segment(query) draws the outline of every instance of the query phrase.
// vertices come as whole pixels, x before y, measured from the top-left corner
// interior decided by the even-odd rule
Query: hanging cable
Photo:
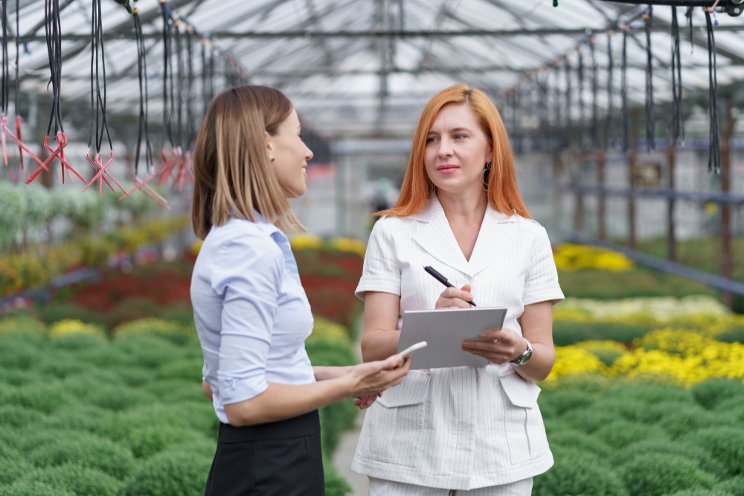
[[[672,142],[673,146],[677,145],[680,139],[684,139],[684,134],[682,89],[680,42],[680,37],[677,8],[672,6],[672,23],[671,27],[672,45],[671,60],[673,108],[672,125]]]
[[[194,109],[194,99],[193,88],[194,84],[193,47],[194,40],[192,34],[192,29],[187,25],[186,34],[186,44],[187,52],[185,101],[186,109],[186,142],[184,148],[186,150],[192,149],[196,133],[195,123],[196,117],[196,113]]]
[[[578,128],[579,147],[582,151],[586,149],[585,136],[585,119],[584,90],[585,69],[584,65],[583,56],[580,46],[577,51],[578,55],[577,77],[578,81],[578,87],[577,96],[579,105]]]
[[[98,180],[99,197],[103,195],[103,183],[115,192],[114,184],[123,194],[127,192],[111,174],[108,168],[113,162],[115,157],[106,115],[107,99],[107,90],[105,52],[103,36],[101,0],[92,0],[91,31],[91,65],[90,88],[90,103],[91,107],[88,152],[86,159],[96,172],[94,176],[82,190],[85,191]],[[105,135],[109,148],[109,157],[105,164],[101,155],[101,146]]]
[[[20,79],[19,75],[20,41],[20,34],[19,19],[20,15],[19,0],[15,0],[15,89],[14,94],[16,115],[15,120],[16,142],[18,143],[20,168],[24,169],[23,149],[22,140],[20,106]]]
[[[708,171],[716,174],[720,174],[720,164],[721,158],[720,153],[719,132],[717,112],[717,66],[715,42],[713,27],[711,20],[711,15],[709,11],[705,10],[706,27],[708,44],[709,66],[709,114],[710,118],[709,149],[709,154]]]
[[[25,180],[26,184],[30,184],[42,171],[49,171],[48,166],[56,159],[61,163],[61,183],[65,182],[66,172],[72,181],[73,174],[85,183],[83,177],[65,160],[64,149],[68,142],[63,126],[60,102],[62,53],[61,47],[62,41],[59,0],[45,0],[45,13],[44,18],[45,34],[50,72],[50,84],[52,88],[52,102],[50,116],[46,135],[43,141],[43,147],[50,155],[42,162],[33,154],[34,159],[40,166]],[[53,131],[57,142],[57,148],[52,148],[48,143]]]
[[[565,63],[565,78],[566,82],[565,105],[566,126],[567,138],[566,142],[568,148],[570,148],[573,135],[572,108],[572,88],[571,79],[572,68],[569,60],[567,56]]]
[[[0,42],[0,49],[2,53],[2,60],[0,72],[0,117],[4,126],[7,122],[9,93],[9,67],[8,46],[7,27],[8,22],[7,11],[7,0],[0,1],[0,8],[2,8],[2,36]],[[7,145],[6,135],[3,131],[0,136],[4,166],[8,166]]]
[[[651,35],[651,31],[653,20],[653,7],[649,6],[646,14],[643,16],[646,42],[646,79],[645,90],[646,98],[645,102],[646,118],[646,142],[647,152],[655,148],[655,120],[654,97],[653,74],[653,59]]]

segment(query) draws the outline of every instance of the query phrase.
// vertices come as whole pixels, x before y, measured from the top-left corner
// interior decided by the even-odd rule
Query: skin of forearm
[[[333,379],[345,375],[350,371],[351,367],[347,366],[335,366],[331,367],[327,366],[313,366],[314,376],[317,381],[323,381]]]
[[[400,334],[398,330],[369,330],[364,332],[361,341],[362,358],[366,362],[385,359],[396,352]]]
[[[347,375],[310,384],[297,385],[277,384],[270,383],[265,391],[251,399],[231,404],[225,405],[225,409],[230,425],[237,427],[273,422],[299,416],[323,406],[349,397],[352,393]]]
[[[540,343],[532,342],[533,354],[530,360],[523,365],[516,368],[516,373],[525,379],[531,381],[540,381],[545,379],[549,374],[552,369],[555,359],[555,352],[553,347]]]

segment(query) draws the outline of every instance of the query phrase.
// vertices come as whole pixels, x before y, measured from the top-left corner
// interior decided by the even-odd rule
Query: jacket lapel
[[[472,254],[469,263],[471,277],[495,263],[500,258],[506,256],[507,253],[515,249],[513,246],[515,238],[514,233],[516,229],[516,221],[514,216],[508,216],[494,209],[489,206],[487,210]]]
[[[413,236],[413,240],[425,251],[444,265],[451,267],[467,275],[471,275],[469,264],[459,247],[441,206],[437,198],[433,196],[422,210],[411,217],[427,224]]]

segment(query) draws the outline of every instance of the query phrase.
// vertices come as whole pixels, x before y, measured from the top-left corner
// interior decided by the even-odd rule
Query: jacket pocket
[[[430,379],[430,371],[410,371],[406,378],[398,385],[384,391],[382,396],[376,401],[386,408],[392,408],[416,405],[421,403],[425,400],[429,385]]]
[[[394,465],[415,467],[417,459],[416,450],[420,448],[422,438],[425,434],[424,423],[430,376],[429,371],[411,371],[401,384],[387,390],[365,414],[365,420],[357,447],[356,457]]]
[[[505,417],[505,423],[506,435],[512,464],[520,464],[545,455],[549,448],[543,422],[537,401],[541,389],[535,384],[522,378],[513,371],[500,377],[502,388],[507,399]]]

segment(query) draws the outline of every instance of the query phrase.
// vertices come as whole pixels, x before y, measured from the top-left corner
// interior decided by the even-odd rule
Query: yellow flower
[[[562,377],[584,374],[601,374],[606,372],[607,368],[596,355],[587,350],[575,345],[570,346],[556,347],[556,361],[550,374],[546,379],[547,382],[553,382]]]
[[[620,272],[629,270],[635,267],[635,263],[623,254],[614,251],[599,247],[566,243],[561,245],[555,252],[554,257],[557,268],[561,270],[570,271],[585,269],[593,269]]]
[[[294,236],[290,239],[290,243],[293,250],[316,249],[320,248],[322,246],[323,242],[321,238],[317,236],[310,235],[304,234]]]
[[[53,324],[49,330],[49,337],[53,339],[59,337],[77,334],[83,334],[106,337],[105,332],[99,327],[95,325],[82,322],[83,321],[72,319],[63,319]]]
[[[359,240],[350,238],[338,237],[331,240],[330,245],[331,248],[342,252],[348,252],[357,254],[363,258],[366,251],[366,244]]]

